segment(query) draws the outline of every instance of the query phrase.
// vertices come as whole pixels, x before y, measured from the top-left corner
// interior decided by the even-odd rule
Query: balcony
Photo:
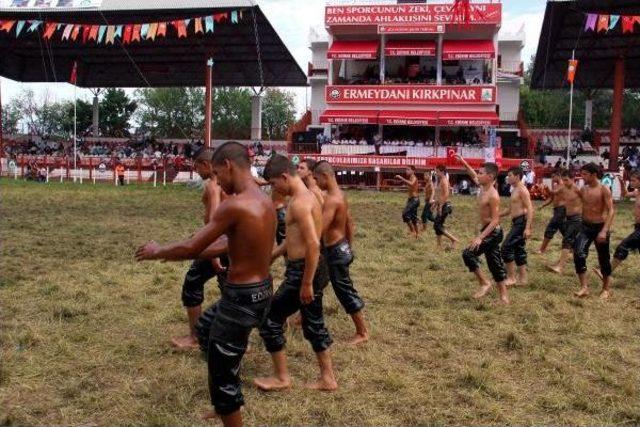
[[[523,78],[524,72],[524,63],[521,61],[500,61],[498,65],[498,70],[502,72],[516,75]]]
[[[328,79],[328,74],[329,64],[328,60],[314,60],[308,63],[308,78],[321,78]]]
[[[499,113],[499,117],[501,122],[517,122],[518,120],[518,112],[516,111],[500,111]]]

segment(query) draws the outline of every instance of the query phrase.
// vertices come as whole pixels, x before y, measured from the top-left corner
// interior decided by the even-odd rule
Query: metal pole
[[[572,142],[571,140],[572,128],[573,103],[574,86],[573,79],[571,83],[570,96],[570,110],[569,115],[568,138],[567,155],[566,159],[567,163],[567,168],[570,163],[570,154]],[[575,60],[575,49],[572,54],[572,60]]]
[[[204,147],[211,147],[212,143],[212,78],[213,58],[208,58],[206,65],[205,97],[205,124]]]
[[[74,123],[73,132],[74,154],[74,182],[76,181],[77,169],[77,87],[74,83]]]
[[[611,124],[610,137],[610,153],[609,170],[616,172],[618,171],[618,160],[620,145],[620,139],[622,128],[625,79],[625,57],[620,57],[616,60],[615,67],[614,82],[613,103]]]
[[[1,87],[0,89],[0,178],[2,175],[2,160],[5,156],[4,149],[3,126],[3,119],[2,121],[3,113],[1,95]]]

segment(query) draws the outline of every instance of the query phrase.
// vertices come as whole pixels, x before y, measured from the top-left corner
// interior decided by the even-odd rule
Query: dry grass
[[[366,301],[373,339],[367,346],[355,350],[344,345],[353,328],[329,289],[326,299],[327,324],[337,342],[332,349],[341,390],[332,394],[316,394],[299,386],[314,377],[316,369],[312,351],[298,331],[289,332],[288,352],[297,387],[285,394],[262,394],[250,387],[251,378],[267,373],[271,365],[256,333],[252,337],[254,350],[244,360],[247,425],[334,425],[557,424],[561,425],[640,424],[640,301],[638,256],[634,254],[618,274],[613,301],[603,303],[594,298],[580,302],[570,297],[577,284],[572,273],[560,278],[544,271],[544,258],[532,256],[530,287],[512,292],[513,305],[509,308],[495,307],[491,300],[476,302],[469,297],[476,286],[462,264],[460,252],[437,252],[432,237],[416,242],[407,240],[400,219],[403,194],[350,193],[358,230],[353,278]],[[184,332],[186,319],[180,303],[180,288],[187,264],[135,264],[132,259],[133,247],[151,237],[164,242],[185,236],[197,227],[200,216],[199,193],[181,187],[160,189],[25,184],[1,181],[0,326],[0,424],[189,425],[199,424],[197,415],[208,407],[206,369],[199,354],[174,353],[167,344],[170,336]],[[473,198],[456,198],[450,228],[468,242],[474,231]],[[630,205],[619,205],[615,244],[631,230]],[[539,217],[530,251],[539,244],[544,222]],[[217,298],[217,286],[208,286],[207,302]],[[280,262],[273,272],[278,280],[282,271]],[[558,256],[556,241],[548,259]]]

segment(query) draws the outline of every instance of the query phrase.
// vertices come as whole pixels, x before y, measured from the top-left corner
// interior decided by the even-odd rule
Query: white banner
[[[101,6],[102,0],[0,0],[0,7],[5,8],[96,8]]]

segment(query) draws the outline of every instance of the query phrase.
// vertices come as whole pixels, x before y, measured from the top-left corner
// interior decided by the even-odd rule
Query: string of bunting
[[[634,33],[636,28],[635,24],[640,24],[640,15],[612,15],[588,13],[586,14],[585,31],[594,31],[598,33],[603,32],[607,32],[615,29],[620,23],[623,34],[628,33]]]
[[[13,33],[17,37],[42,30],[43,38],[49,40],[59,36],[62,41],[87,43],[92,42],[99,44],[114,44],[116,40],[120,40],[123,45],[144,40],[154,40],[158,37],[167,37],[167,28],[172,27],[176,30],[177,38],[186,38],[189,33],[194,34],[214,33],[215,25],[224,23],[237,24],[244,18],[245,10],[234,10],[227,12],[166,22],[136,23],[117,25],[93,25],[32,20],[0,20],[0,32]]]

